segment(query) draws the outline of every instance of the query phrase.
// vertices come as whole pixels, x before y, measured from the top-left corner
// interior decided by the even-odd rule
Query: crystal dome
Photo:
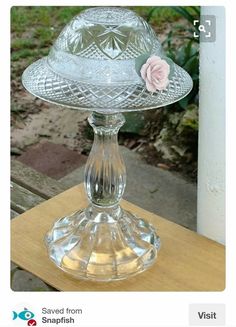
[[[35,62],[24,71],[22,79],[24,87],[34,95],[47,101],[70,107],[75,109],[88,110],[106,113],[142,110],[156,108],[178,101],[189,93],[192,87],[192,81],[187,72],[167,58],[164,53],[153,29],[146,23],[144,19],[136,15],[133,11],[123,8],[96,7],[85,10],[79,15],[73,18],[60,34],[51,49],[49,55]],[[147,59],[153,56],[157,56],[167,61],[170,66],[169,84],[166,89],[153,92],[148,91],[145,82],[140,73],[140,69]]]

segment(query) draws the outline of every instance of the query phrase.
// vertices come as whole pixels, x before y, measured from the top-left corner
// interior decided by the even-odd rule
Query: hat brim
[[[166,89],[162,91],[157,91],[151,94],[146,88],[145,83],[106,85],[97,85],[90,83],[86,83],[65,78],[54,72],[47,63],[47,56],[30,65],[24,72],[22,78],[22,82],[25,88],[31,93],[37,97],[46,101],[75,109],[93,111],[106,113],[117,112],[123,112],[145,110],[157,108],[165,106],[180,100],[184,97],[191,91],[193,83],[191,78],[187,72],[174,63],[173,72],[170,81]]]

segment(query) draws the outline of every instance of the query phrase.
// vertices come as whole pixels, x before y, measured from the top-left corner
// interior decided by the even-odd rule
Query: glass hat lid
[[[156,108],[175,102],[186,96],[192,88],[192,80],[187,72],[165,56],[163,51],[154,31],[143,18],[137,16],[134,12],[124,8],[95,7],[86,10],[72,19],[62,31],[51,48],[49,55],[33,63],[24,71],[22,79],[24,87],[34,95],[47,101],[77,109],[104,112],[132,111]]]

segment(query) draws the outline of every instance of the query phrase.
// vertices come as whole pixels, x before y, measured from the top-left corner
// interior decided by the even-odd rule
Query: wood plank
[[[20,185],[34,193],[37,194],[43,198],[48,199],[64,191],[67,188],[63,184],[43,174],[38,172],[31,168],[16,160],[11,160],[11,178],[16,184]]]
[[[11,252],[12,260],[18,265],[36,275],[49,284],[59,290],[66,291],[220,291],[224,290],[225,284],[225,251],[223,246],[198,234],[149,212],[138,207],[126,201],[122,201],[122,205],[125,209],[133,212],[149,221],[156,227],[158,227],[158,233],[161,237],[162,245],[157,262],[147,271],[141,274],[126,280],[106,283],[99,283],[77,280],[67,275],[55,266],[48,258],[46,248],[43,241],[45,233],[50,229],[54,220],[71,213],[87,205],[87,201],[82,184],[74,187],[28,211],[12,220],[11,235]]]
[[[40,196],[35,194],[21,186],[13,182],[11,182],[11,207],[15,212],[22,213],[29,209],[34,207],[40,203],[41,203],[46,200]]]

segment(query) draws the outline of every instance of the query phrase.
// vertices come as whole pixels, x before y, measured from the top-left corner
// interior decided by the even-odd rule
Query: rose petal
[[[155,71],[161,69],[162,66],[161,63],[156,63],[152,65],[152,71]]]
[[[166,79],[167,77],[162,70],[157,70],[153,72],[152,73],[152,79],[163,80],[161,79]]]
[[[146,72],[148,66],[150,66],[146,63],[141,67],[140,74],[141,72],[141,76],[145,81],[146,77]]]
[[[147,80],[146,81],[146,87],[149,92],[155,92],[156,90],[155,86]]]
[[[152,74],[150,65],[149,65],[146,72],[146,76],[147,80],[151,83],[152,81]]]
[[[170,70],[170,66],[163,60],[157,65],[153,66],[153,69],[151,70],[155,71],[157,69],[161,69],[168,77]]]
[[[161,91],[167,88],[168,84],[169,84],[169,80],[167,79],[165,80],[164,80],[158,83],[154,82],[153,84],[156,89],[157,90]]]
[[[170,66],[167,62],[163,60],[165,62],[163,64],[165,68],[169,75],[170,71]]]
[[[161,58],[157,56],[154,56],[150,57],[147,61],[147,63],[152,65],[161,61]]]
[[[166,61],[162,60],[163,62],[163,66],[165,71],[169,76],[170,70],[170,66]]]

